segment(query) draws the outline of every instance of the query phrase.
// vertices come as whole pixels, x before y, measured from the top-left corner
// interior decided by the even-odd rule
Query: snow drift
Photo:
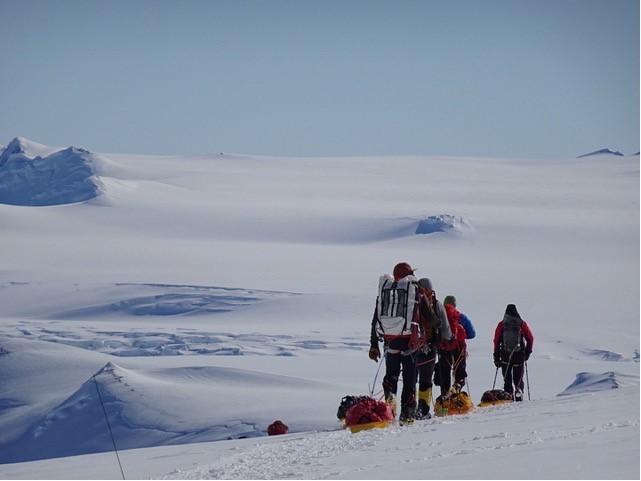
[[[88,151],[72,147],[45,155],[37,154],[46,150],[22,138],[14,138],[0,155],[0,203],[24,206],[46,206],[75,203],[91,199],[100,194],[101,184],[93,168],[93,155]]]

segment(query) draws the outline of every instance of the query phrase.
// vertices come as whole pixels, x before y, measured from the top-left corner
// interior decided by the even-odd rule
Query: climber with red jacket
[[[443,302],[444,306],[454,339],[450,341],[442,340],[438,346],[439,360],[437,367],[436,378],[441,388],[441,393],[445,396],[449,395],[451,384],[451,375],[454,371],[454,390],[459,391],[464,387],[467,376],[466,368],[467,348],[466,339],[473,339],[476,335],[474,327],[470,319],[464,314],[457,310],[456,306],[457,302],[453,295],[447,295]]]
[[[508,304],[503,318],[498,324],[495,330],[493,345],[493,353],[494,363],[497,368],[501,367],[504,378],[504,389],[507,393],[512,394],[515,401],[523,401],[523,378],[525,365],[533,350],[534,337],[529,326],[521,317],[514,304]]]

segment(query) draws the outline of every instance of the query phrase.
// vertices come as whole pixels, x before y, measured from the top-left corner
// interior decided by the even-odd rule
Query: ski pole
[[[377,379],[380,372],[381,367],[386,357],[387,347],[385,347],[384,352],[378,367],[376,371],[376,372],[373,383],[370,390],[370,397],[373,397]]]
[[[470,386],[469,377],[466,378],[467,392],[469,397],[472,398],[471,390]]]
[[[524,363],[525,364],[526,380],[528,395],[528,401],[530,401],[531,400],[530,393],[529,377],[528,373],[527,362],[526,360]]]
[[[493,391],[495,388],[496,381],[498,373],[499,368],[497,365],[496,369],[492,389]]]

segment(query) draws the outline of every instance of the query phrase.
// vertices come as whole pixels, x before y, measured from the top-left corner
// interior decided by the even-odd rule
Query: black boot
[[[401,413],[399,417],[399,422],[401,425],[410,424],[414,423],[415,417],[414,419],[414,414],[415,408],[413,409],[408,409],[404,407],[401,409]]]
[[[420,420],[430,419],[431,417],[430,410],[430,406],[423,399],[419,399],[418,403],[417,412],[416,418]]]

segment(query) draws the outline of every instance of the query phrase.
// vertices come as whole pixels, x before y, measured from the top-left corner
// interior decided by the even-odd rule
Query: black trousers
[[[513,393],[515,389],[523,391],[524,385],[524,370],[525,356],[522,351],[516,352],[511,355],[505,351],[501,351],[500,355],[502,372],[504,379],[504,390],[509,393]]]
[[[454,378],[456,383],[464,384],[467,376],[466,367],[466,358],[465,351],[457,349],[449,351],[438,349],[439,359],[437,366],[438,373],[437,374],[442,396],[448,393],[451,387],[452,370],[454,372]]]
[[[436,362],[437,350],[435,345],[428,345],[424,350],[419,351],[417,359],[417,367],[419,391],[424,391],[433,386],[433,379]]]
[[[409,347],[409,338],[396,338],[389,341],[387,346],[386,361],[386,373],[383,379],[383,386],[386,399],[391,394],[397,395],[398,383],[399,377],[402,375],[403,386],[401,394],[401,413],[413,413],[416,408],[416,400],[415,396],[416,382],[416,360],[414,355],[407,354]]]

